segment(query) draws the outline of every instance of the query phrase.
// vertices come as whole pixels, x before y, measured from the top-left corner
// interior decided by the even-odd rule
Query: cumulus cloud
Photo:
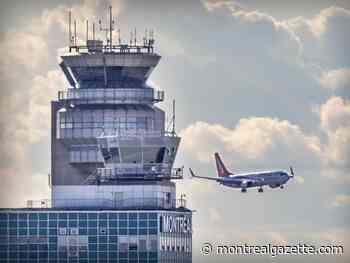
[[[283,59],[289,62],[295,63],[300,59],[301,51],[301,44],[297,35],[284,23],[265,13],[255,10],[248,10],[241,5],[234,1],[218,0],[207,0],[202,2],[208,11],[212,12],[218,9],[225,9],[229,11],[233,19],[240,24],[241,28],[249,34],[249,39],[247,34],[244,38],[259,42],[259,51],[263,50],[276,59]]]
[[[244,162],[252,164],[254,163],[266,166],[273,165],[286,166],[290,162],[298,161],[298,166],[312,167],[319,165],[318,160],[321,152],[319,139],[317,137],[304,134],[298,126],[294,125],[287,121],[281,121],[277,119],[265,118],[253,118],[241,119],[234,129],[230,129],[218,124],[210,124],[203,122],[198,122],[181,131],[181,136],[184,138],[181,146],[183,151],[194,155],[197,160],[204,162],[208,162],[212,157],[212,152],[225,150],[229,154],[230,158],[237,166]]]
[[[49,100],[56,98],[58,90],[63,89],[66,83],[62,75],[59,71],[49,71],[46,76],[37,76],[27,83],[30,88],[25,94],[15,93],[2,99],[0,105],[0,114],[1,118],[0,123],[1,128],[0,135],[0,140],[2,144],[0,151],[1,159],[0,164],[0,174],[2,185],[0,200],[0,206],[23,206],[26,199],[48,198],[49,191],[47,181],[47,175],[33,172],[29,154],[31,144],[36,143],[46,138],[46,142],[49,137],[50,123],[51,117]]]
[[[323,72],[320,78],[320,82],[321,84],[324,88],[328,88],[333,90],[338,89],[349,89],[350,87],[350,68],[343,68],[339,69],[336,69],[328,71]]]
[[[1,55],[2,59],[0,63],[0,77],[14,77],[17,73],[21,66],[28,71],[38,70],[39,67],[43,67],[45,65],[48,58],[48,54],[47,45],[45,39],[41,36],[34,33],[28,30],[21,32],[6,32],[0,44]]]
[[[350,43],[350,11],[340,7],[332,6],[322,10],[312,18],[296,17],[285,20],[278,20],[268,14],[255,10],[248,10],[241,5],[234,1],[226,0],[206,0],[202,3],[210,13],[218,9],[226,9],[237,19],[245,26],[251,24],[265,34],[269,36],[274,36],[269,43],[272,49],[271,54],[278,58],[283,58],[298,65],[319,82],[321,86],[332,89],[349,86],[349,69],[350,61],[347,55],[348,47],[347,43]],[[259,43],[264,44],[261,38]]]
[[[294,18],[284,21],[290,29],[294,31],[296,35],[300,38],[303,48],[303,57],[306,63],[311,64],[316,64],[320,67],[321,71],[319,76],[322,84],[330,84],[329,81],[331,81],[331,87],[336,82],[333,78],[338,77],[343,81],[343,77],[344,71],[340,71],[337,69],[348,68],[350,64],[350,61],[347,55],[348,49],[348,44],[350,40],[350,11],[343,8],[333,6],[322,10],[315,17],[308,19],[301,17]],[[333,74],[328,75],[329,72]]]
[[[208,11],[212,11],[218,8],[227,8],[232,12],[236,11],[241,10],[243,9],[241,5],[238,4],[238,3],[231,0],[201,0],[203,4]]]
[[[350,127],[350,102],[340,97],[330,97],[325,103],[320,106],[319,111],[320,120],[322,128],[327,131],[333,131],[341,127]]]
[[[350,102],[340,97],[330,97],[324,104],[320,106],[319,111],[320,121],[320,125],[323,131],[327,134],[328,140],[324,148],[324,161],[327,167],[335,168],[339,169],[348,170],[350,166]]]
[[[335,198],[335,199],[332,204],[332,205],[337,207],[350,205],[350,195],[337,195]]]
[[[315,134],[306,134],[300,127],[285,120],[281,120],[269,118],[258,118],[254,117],[241,119],[236,126],[232,129],[223,126],[219,124],[211,124],[204,122],[197,122],[189,126],[180,133],[183,138],[183,141],[181,146],[184,153],[204,163],[211,161],[213,152],[221,151],[228,155],[228,160],[233,160],[231,164],[235,166],[256,166],[269,167],[274,166],[281,167],[285,167],[290,164],[294,165],[300,169],[334,169],[340,171],[345,171],[350,168],[350,103],[339,97],[332,97],[319,107],[320,126],[322,132],[322,136]],[[301,177],[296,180],[300,183],[304,183],[304,178]],[[327,139],[320,139],[325,136]]]

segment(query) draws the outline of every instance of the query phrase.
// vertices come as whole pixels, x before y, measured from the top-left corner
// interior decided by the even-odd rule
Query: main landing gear
[[[284,189],[284,186],[282,185],[281,184],[280,189]]]
[[[246,193],[247,191],[247,189],[246,188],[242,188],[241,191],[242,193]]]
[[[258,190],[259,193],[263,193],[263,188],[261,187],[259,187]]]

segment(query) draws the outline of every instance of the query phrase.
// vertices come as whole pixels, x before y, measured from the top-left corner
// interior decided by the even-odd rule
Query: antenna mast
[[[175,98],[173,101],[173,109],[172,124],[172,134],[174,137],[176,133],[175,130],[175,119],[176,121],[175,116]]]
[[[90,40],[89,39],[89,23],[87,19],[86,24],[86,41]]]
[[[107,41],[106,45],[109,46],[110,51],[112,51],[113,42],[112,39],[112,32],[114,31],[114,27],[113,26],[115,21],[114,20],[112,16],[112,6],[109,6],[109,27],[105,28],[102,27],[102,23],[100,19],[99,21],[100,27],[100,31],[105,31],[106,35],[106,41]],[[108,37],[108,32],[109,34],[109,40]]]
[[[74,45],[77,46],[77,39],[76,24],[76,20],[74,20]]]
[[[109,6],[110,16],[110,29],[109,27],[110,35],[110,50],[112,50],[112,34],[113,28],[112,23],[114,23],[114,21],[112,17],[112,6]]]
[[[71,11],[69,11],[69,52],[71,52],[72,37],[71,34]]]

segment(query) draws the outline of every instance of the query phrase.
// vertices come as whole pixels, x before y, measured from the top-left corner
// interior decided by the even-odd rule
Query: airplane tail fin
[[[215,153],[215,158],[217,170],[218,177],[225,177],[233,174],[227,170],[218,153]]]

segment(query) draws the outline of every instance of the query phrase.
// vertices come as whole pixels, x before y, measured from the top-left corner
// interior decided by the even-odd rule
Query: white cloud
[[[346,170],[350,168],[350,102],[340,97],[330,97],[324,104],[319,107],[320,124],[322,129],[327,135],[327,142],[324,148],[324,162],[328,168],[346,169]]]
[[[1,55],[2,59],[0,65],[0,75],[8,77],[15,77],[18,73],[19,67],[24,67],[25,70],[29,71],[37,70],[45,65],[48,58],[48,53],[46,41],[43,37],[32,32],[28,31],[18,32],[10,32],[4,33],[4,37],[0,44]]]
[[[238,3],[231,0],[201,0],[204,6],[208,11],[212,11],[218,8],[226,8],[230,10],[232,12],[237,11],[242,9],[242,6],[238,4]]]
[[[295,63],[299,62],[302,49],[299,37],[289,28],[287,24],[282,21],[279,21],[273,17],[257,10],[248,10],[236,2],[235,1],[217,0],[207,0],[202,2],[207,10],[211,12],[217,9],[225,9],[229,11],[232,16],[240,25],[244,31],[251,32],[250,39],[247,41],[256,41],[260,43],[259,52],[266,52],[276,59],[281,59],[290,62]]]
[[[349,65],[349,60],[347,55],[348,51],[348,45],[350,38],[350,11],[343,8],[333,6],[322,10],[314,17],[310,19],[299,17],[290,19],[283,22],[301,39],[302,49],[302,56],[307,69],[312,72],[315,68],[319,68],[316,78],[322,86],[330,88],[336,88],[340,86],[347,85],[349,81],[347,69]]]
[[[349,11],[345,9],[340,7],[333,6],[322,10],[317,16],[310,20],[307,20],[307,24],[311,29],[315,36],[320,37],[324,34],[326,33],[329,28],[329,26],[333,21],[335,16],[336,17],[348,17],[350,16],[350,12]]]
[[[278,119],[264,118],[249,118],[247,119],[241,119],[234,129],[230,129],[218,124],[210,124],[203,122],[197,122],[183,130],[180,134],[183,138],[182,147],[183,151],[191,154],[198,160],[202,162],[208,162],[212,157],[213,152],[226,150],[224,151],[230,154],[229,159],[234,160],[233,162],[238,165],[243,162],[256,163],[267,165],[274,165],[283,166],[288,164],[288,162],[298,162],[299,166],[317,165],[317,161],[321,152],[319,139],[314,136],[310,136],[303,133],[298,126],[292,124],[287,121],[279,121]]]
[[[335,198],[335,199],[332,204],[332,205],[337,207],[350,205],[350,195],[337,195]]]
[[[201,0],[207,11],[212,12],[218,9],[223,9],[227,10],[244,26],[251,24],[258,30],[253,32],[252,28],[248,28],[254,35],[258,35],[262,33],[266,36],[274,36],[273,40],[269,44],[271,47],[270,53],[277,58],[283,58],[301,67],[320,83],[321,86],[333,89],[341,87],[348,87],[350,83],[350,75],[348,67],[350,62],[347,55],[350,38],[350,11],[340,7],[334,6],[329,7],[322,10],[312,18],[298,17],[291,18],[287,20],[278,20],[268,14],[255,10],[249,10],[235,1],[227,0]],[[259,42],[263,45],[263,41]]]
[[[284,168],[291,164],[300,170],[307,169],[312,169],[330,171],[344,177],[345,173],[350,167],[350,103],[339,97],[332,97],[323,104],[318,109],[320,120],[320,124],[322,135],[311,134],[307,134],[301,130],[299,126],[294,125],[287,121],[281,121],[277,119],[265,118],[242,118],[233,129],[227,128],[219,124],[211,124],[204,122],[197,122],[182,130],[180,134],[183,138],[181,148],[184,154],[206,164],[212,160],[212,154],[217,151],[221,152],[226,155],[225,159],[232,160],[230,165],[244,167],[251,166],[255,167]],[[304,181],[304,177],[298,177],[297,181],[302,184]]]
[[[67,88],[68,84],[62,72],[58,70],[54,70],[52,71],[48,71],[46,76],[38,76],[34,77],[30,91],[29,96],[29,107],[28,118],[29,126],[31,130],[30,134],[37,137],[33,140],[40,140],[43,136],[48,136],[50,128],[51,114],[50,101],[56,99],[59,90],[63,90]]]
[[[320,78],[320,82],[323,87],[326,88],[333,89],[333,90],[341,88],[345,88],[349,89],[350,87],[350,68],[340,68],[342,69],[337,69],[323,72]]]
[[[320,119],[322,128],[327,131],[333,131],[341,127],[350,127],[350,102],[340,97],[330,97],[324,104],[320,106],[319,111]]]
[[[46,76],[36,76],[32,81],[27,83],[30,88],[26,92],[20,93],[14,93],[10,96],[2,97],[0,105],[0,116],[2,116],[0,123],[1,128],[0,137],[2,145],[0,152],[2,158],[0,162],[1,163],[0,176],[2,181],[2,185],[0,197],[0,207],[16,207],[25,205],[24,200],[31,199],[49,198],[49,192],[47,180],[47,175],[33,173],[29,150],[31,145],[49,137],[50,133],[50,125],[51,117],[49,101],[56,98],[58,89],[63,89],[66,82],[59,71],[49,71]],[[40,154],[49,154],[45,152]]]

